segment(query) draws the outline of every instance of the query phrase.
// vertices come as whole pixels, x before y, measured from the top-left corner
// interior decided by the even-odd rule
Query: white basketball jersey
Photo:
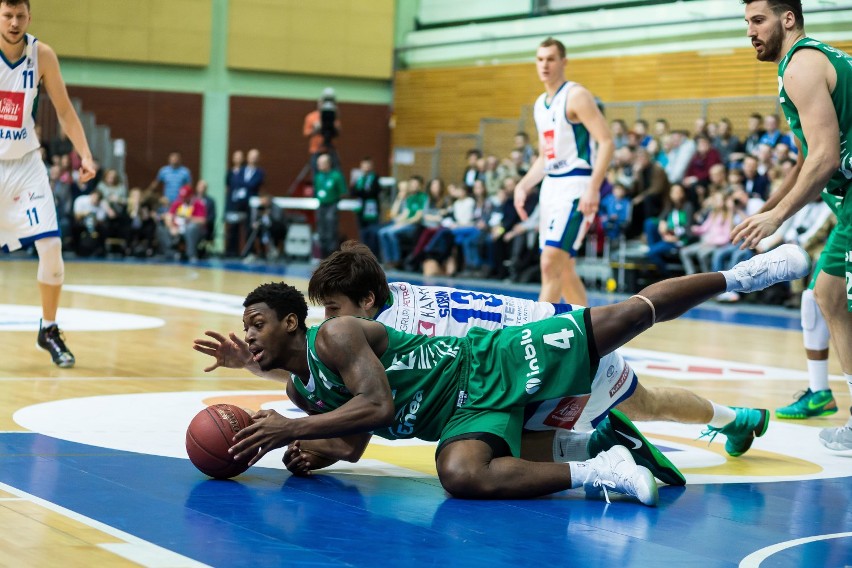
[[[26,45],[23,56],[20,60],[11,63],[0,53],[0,159],[7,160],[19,159],[40,147],[35,131],[34,114],[38,95],[39,77],[36,38],[27,33],[25,40]]]
[[[414,334],[432,336],[464,336],[471,327],[479,327],[491,330],[520,325],[572,310],[575,306],[543,302],[445,287],[419,286],[403,282],[389,283],[391,297],[388,305],[376,316],[376,320],[397,330]]]
[[[543,93],[536,101],[534,107],[534,117],[540,140],[540,150],[545,160],[545,172],[548,176],[557,177],[572,175],[590,175],[595,156],[595,145],[588,131],[583,124],[570,122],[566,115],[566,105],[568,93],[578,83],[566,82],[557,91],[548,104],[547,93]]]

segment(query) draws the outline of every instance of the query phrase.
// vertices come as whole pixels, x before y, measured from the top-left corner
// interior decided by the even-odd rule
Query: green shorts
[[[820,257],[818,267],[827,274],[845,279],[847,295],[847,309],[852,312],[852,196],[851,188],[843,198],[823,193],[823,199],[837,216],[838,223],[833,230]],[[815,276],[812,281],[816,280]]]
[[[441,445],[456,439],[468,438],[475,433],[491,433],[505,440],[514,456],[519,456],[525,407],[531,403],[591,393],[591,382],[597,370],[599,359],[592,335],[589,309],[584,308],[517,327],[508,327],[494,333],[476,327],[468,333],[471,349],[471,369],[466,382],[460,383],[460,404],[442,431]]]

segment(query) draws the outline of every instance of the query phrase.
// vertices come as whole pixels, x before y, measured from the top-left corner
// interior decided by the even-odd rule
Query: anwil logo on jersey
[[[17,128],[21,128],[23,124],[23,113],[25,98],[24,92],[16,92],[0,91],[0,126]]]

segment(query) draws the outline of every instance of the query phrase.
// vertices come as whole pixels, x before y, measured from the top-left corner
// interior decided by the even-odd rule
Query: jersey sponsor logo
[[[445,291],[438,291],[435,295],[437,305],[438,309],[438,313],[439,317],[444,318],[449,314],[450,308],[450,301],[449,294]]]
[[[434,320],[436,317],[436,301],[434,297],[427,289],[421,288],[416,288],[417,296],[417,312],[419,317]]]
[[[417,325],[417,329],[416,333],[419,335],[422,335],[430,337],[434,337],[436,334],[436,323],[420,320],[419,320]]]
[[[21,92],[0,91],[0,126],[8,127],[21,128],[23,124],[25,94]]]
[[[407,308],[401,308],[399,311],[399,324],[397,328],[398,329],[405,332],[410,332],[409,325],[412,319],[413,315],[411,310]]]
[[[537,378],[532,378],[527,381],[525,387],[526,392],[531,395],[536,393],[540,388],[541,384],[541,380]]]
[[[528,362],[529,372],[526,373],[526,377],[529,378],[537,376],[540,372],[537,356],[536,348],[532,343],[532,331],[529,329],[523,329],[521,336],[521,340],[520,344],[523,349],[525,360]],[[527,381],[528,388],[532,381]],[[536,391],[539,389],[536,386]]]
[[[412,307],[412,297],[411,290],[409,286],[403,284],[399,286],[400,292],[400,299],[401,305],[408,308]]]
[[[609,396],[612,397],[625,383],[629,375],[630,370],[629,366],[625,365],[620,376],[614,385],[610,388],[609,392]]]
[[[546,159],[551,160],[556,159],[555,146],[555,130],[548,130],[544,132],[543,131],[542,135],[544,142],[544,151]]]
[[[44,193],[40,193],[38,194],[33,192],[29,192],[28,194],[29,200],[30,202],[39,200],[44,199],[46,197]]]
[[[468,398],[468,394],[464,391],[459,391],[457,401],[457,407],[461,407],[467,402]]]
[[[407,436],[412,434],[414,430],[414,425],[417,417],[417,413],[423,400],[423,391],[419,390],[414,395],[408,405],[402,407],[397,413],[395,419],[398,423],[395,429],[395,434],[399,436]]]
[[[28,132],[26,128],[17,129],[13,130],[2,128],[0,128],[0,139],[5,140],[12,140],[16,141],[21,140],[26,140],[28,137]]]
[[[570,429],[574,427],[586,405],[590,395],[573,396],[562,398],[552,412],[543,420],[543,424],[556,428]]]

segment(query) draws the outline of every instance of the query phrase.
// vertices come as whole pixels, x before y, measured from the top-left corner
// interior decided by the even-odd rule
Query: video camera
[[[337,112],[337,106],[334,91],[331,89],[326,89],[319,101],[320,123],[320,133],[326,146],[330,146],[332,139],[339,135],[335,125]]]

